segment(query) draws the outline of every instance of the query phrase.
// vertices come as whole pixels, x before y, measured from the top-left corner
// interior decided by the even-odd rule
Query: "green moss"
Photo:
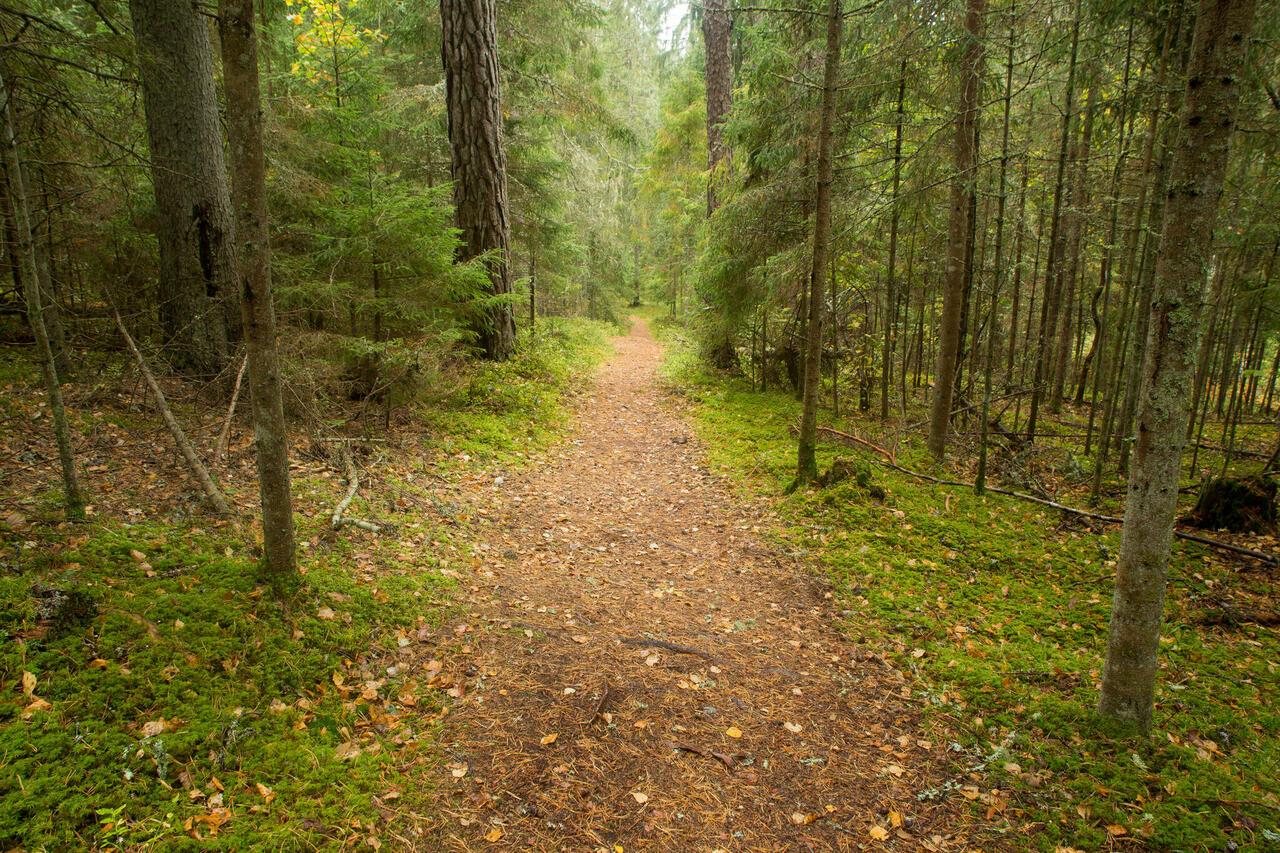
[[[56,500],[38,501],[31,527],[5,535],[6,571],[0,575],[0,622],[9,638],[0,653],[0,847],[47,851],[107,847],[182,849],[307,849],[335,847],[376,832],[385,817],[374,798],[397,790],[397,808],[427,811],[432,792],[422,784],[421,763],[434,760],[438,693],[387,671],[408,629],[437,622],[449,612],[454,588],[450,560],[469,545],[463,509],[440,502],[419,472],[438,474],[463,465],[520,462],[564,430],[567,398],[608,350],[608,326],[576,321],[554,321],[540,326],[539,339],[506,364],[476,366],[459,393],[422,409],[433,433],[418,456],[382,473],[378,490],[397,499],[372,509],[362,493],[350,511],[393,522],[400,534],[373,540],[329,535],[323,515],[300,519],[302,586],[285,602],[258,586],[256,559],[241,541],[212,525],[178,517],[131,524],[112,521],[74,527],[59,524]],[[86,620],[53,627],[40,619],[34,585],[85,593],[97,608]],[[311,504],[331,505],[339,481],[305,474],[294,481],[295,493]],[[211,833],[211,798],[220,794],[230,819]],[[362,673],[382,681],[375,699],[361,698]],[[408,713],[399,698],[407,690],[418,700]],[[23,695],[24,672],[35,678],[32,696]]]
[[[664,369],[668,379],[695,403],[694,418],[714,466],[748,492],[778,496],[781,546],[810,555],[829,576],[853,636],[878,644],[917,677],[914,690],[928,702],[939,736],[981,756],[1011,737],[1006,756],[993,764],[983,790],[999,787],[1008,806],[987,822],[995,832],[1031,832],[1035,847],[1098,849],[1108,843],[1108,825],[1161,850],[1273,849],[1280,837],[1280,805],[1274,783],[1280,772],[1280,724],[1275,691],[1280,642],[1274,631],[1248,626],[1228,632],[1192,625],[1200,598],[1226,586],[1261,584],[1183,543],[1174,550],[1154,735],[1149,738],[1118,730],[1093,712],[1103,658],[1118,531],[1098,535],[1063,524],[1057,514],[1014,499],[932,486],[888,469],[876,472],[888,495],[883,505],[855,489],[809,490],[782,497],[795,469],[795,445],[788,428],[798,420],[798,404],[786,394],[761,394],[704,374],[678,338]],[[930,467],[920,439],[899,449],[899,461],[920,471]],[[849,449],[824,447],[819,458],[823,466]]]

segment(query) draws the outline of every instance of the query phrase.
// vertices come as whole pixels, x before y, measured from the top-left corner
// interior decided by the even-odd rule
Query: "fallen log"
[[[1058,502],[1028,494],[991,486],[986,486],[987,491],[1034,503],[1074,515],[1109,524],[1123,524],[1123,518],[1107,515],[1062,504]],[[1275,555],[1253,549],[1243,547],[1175,528],[1174,535],[1179,538],[1255,559],[1270,565],[1280,565],[1280,558]],[[884,466],[921,480],[945,486],[972,489],[973,484],[963,482],[943,479],[911,470],[890,462],[879,462]]]

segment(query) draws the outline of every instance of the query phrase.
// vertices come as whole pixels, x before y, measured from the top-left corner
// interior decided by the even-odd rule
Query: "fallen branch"
[[[113,308],[113,314],[116,325],[123,337],[161,413],[163,419],[188,466],[200,485],[206,497],[220,515],[230,517],[232,512],[226,499],[212,479],[207,469],[201,461],[171,411],[163,393],[133,339],[126,329],[118,311]]]
[[[1042,505],[1070,514],[1109,524],[1123,524],[1123,518],[1107,515],[1073,507],[1047,499],[1023,493],[991,486],[986,486],[987,491]],[[1280,565],[1280,559],[1275,555],[1214,539],[1175,528],[1173,532],[1176,537],[1232,553],[1250,557],[1271,565]],[[942,479],[908,469],[891,462],[883,462],[879,464],[921,480],[945,486],[972,489],[971,483]]]
[[[345,513],[356,494],[359,487],[359,480],[357,470],[347,445],[344,443],[339,445],[338,459],[344,464],[348,485],[346,493],[336,506],[331,517],[331,526],[332,530],[338,530],[345,526],[352,526],[375,533],[381,532],[381,526],[375,523],[359,519],[345,517]]]
[[[228,449],[229,437],[233,418],[237,405],[242,385],[242,380],[246,369],[248,358],[247,353],[242,360],[236,376],[228,409],[215,446],[214,457],[215,463],[219,462],[225,455]]]
[[[881,455],[890,463],[897,463],[894,455],[889,451],[855,435],[843,432],[834,428],[822,426],[817,426],[817,432],[831,435],[853,443],[871,450]]]
[[[675,653],[693,655],[709,660],[713,659],[712,655],[701,650],[667,641],[642,637],[626,637],[619,640],[621,644],[646,648],[660,648]]]
[[[736,762],[735,756],[703,748],[690,744],[676,743],[672,743],[671,746],[673,750],[686,752],[706,758],[717,760],[724,764],[728,770],[733,770]]]

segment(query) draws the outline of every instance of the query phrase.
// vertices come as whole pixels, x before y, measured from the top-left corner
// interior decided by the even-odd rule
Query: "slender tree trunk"
[[[226,92],[229,146],[238,241],[240,306],[247,356],[264,540],[265,567],[275,583],[296,573],[295,547],[286,423],[284,413],[271,286],[265,156],[263,143],[257,39],[253,0],[221,0],[220,15],[224,84]]]
[[[8,179],[8,193],[12,206],[17,243],[14,249],[16,262],[22,267],[20,275],[23,287],[28,320],[35,340],[58,450],[67,517],[78,518],[84,514],[84,500],[79,484],[69,426],[54,354],[44,320],[43,298],[40,291],[35,248],[30,223],[29,193],[23,178],[23,162],[15,132],[14,111],[5,79],[0,75],[0,108],[2,115],[5,168]]]
[[[491,304],[480,311],[474,327],[482,353],[491,360],[505,360],[513,353],[515,344],[513,309],[507,298],[512,289],[509,262],[510,229],[506,166],[500,98],[500,79],[496,29],[496,0],[440,0],[443,54],[454,199],[458,229],[463,232],[458,261],[467,261],[487,254]]]
[[[1003,100],[1003,115],[994,255],[995,255],[990,313],[985,358],[983,396],[981,409],[979,456],[974,489],[979,495],[985,491],[987,468],[987,446],[992,388],[992,376],[995,354],[995,335],[1000,291],[1004,273],[1003,260],[1003,246],[1007,190],[1011,105],[1013,90],[1013,76],[1015,44],[1016,3],[1009,6],[1009,27],[1006,60],[1005,88]]]
[[[1088,167],[1096,106],[1098,85],[1090,85],[1086,101],[1085,118],[1075,157],[1075,185],[1071,194],[1072,208],[1069,213],[1068,232],[1066,239],[1068,261],[1066,274],[1069,284],[1066,302],[1070,308],[1083,276],[1082,271],[1085,265],[1081,257],[1087,228],[1088,192]],[[1051,404],[1055,413],[1060,412],[1064,396],[1070,390],[1071,356],[1070,347],[1071,323],[1064,323],[1059,344]],[[1097,319],[1097,305],[1101,291],[1095,291],[1090,303],[1091,314]],[[1083,330],[1083,322],[1076,322],[1078,344]],[[1087,362],[1082,369],[1082,376],[1087,370]],[[1079,298],[1083,304],[1083,292]],[[1095,318],[1095,341],[1097,323]],[[1084,392],[1081,384],[1081,398]]]
[[[1049,353],[1062,311],[1061,238],[1062,202],[1064,193],[1068,154],[1075,114],[1075,88],[1082,3],[1078,0],[1073,22],[1071,47],[1056,173],[1045,274],[1045,281],[1038,347],[1027,424],[1027,441],[1035,442],[1040,405],[1046,382],[1050,380]]]
[[[1133,721],[1148,729],[1151,721],[1168,558],[1175,516],[1181,453],[1184,446],[1189,386],[1200,329],[1200,313],[1218,203],[1221,196],[1254,10],[1254,0],[1201,0],[1193,36],[1187,89],[1179,120],[1181,135],[1173,161],[1156,272],[1153,318],[1144,366],[1136,445],[1129,477],[1129,485],[1099,709],[1103,714]]]
[[[956,173],[952,181],[949,231],[942,315],[938,343],[937,365],[932,398],[928,447],[935,459],[941,460],[945,456],[960,344],[961,326],[972,210],[976,172],[976,134],[983,53],[983,18],[986,0],[968,0],[965,21],[965,48],[962,62],[960,99],[956,122],[955,161]]]
[[[893,333],[896,317],[897,294],[896,289],[896,260],[900,214],[899,205],[904,119],[904,104],[906,81],[906,59],[900,63],[895,128],[894,159],[892,183],[889,246],[886,279],[886,321],[884,329],[881,378],[881,419],[887,419],[889,410],[890,367],[893,360]]]
[[[234,285],[236,274],[232,220],[214,82],[212,54],[207,26],[195,0],[129,0],[137,44],[157,212],[156,228],[160,261],[159,320],[173,366],[198,375],[214,375],[226,365],[239,311]]]
[[[832,148],[843,23],[840,0],[828,0],[826,44],[819,133],[813,235],[813,251],[808,286],[808,319],[806,331],[803,383],[803,401],[795,485],[802,486],[817,479],[816,450],[816,433],[822,338],[823,278],[827,266],[831,226],[831,200],[833,177]]]

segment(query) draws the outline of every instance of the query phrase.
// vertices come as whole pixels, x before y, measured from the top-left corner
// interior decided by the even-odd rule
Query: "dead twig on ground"
[[[712,655],[704,651],[691,647],[678,644],[668,641],[643,637],[626,637],[619,640],[622,644],[646,648],[659,648],[676,653],[696,656],[709,660],[715,659]]]
[[[214,452],[214,463],[220,462],[227,452],[228,448],[230,432],[234,414],[237,406],[248,358],[247,353],[242,359],[235,379],[230,401],[224,421],[219,433]]]
[[[227,500],[212,479],[206,467],[201,461],[169,407],[163,393],[134,340],[127,330],[119,313],[113,308],[115,324],[123,337],[147,386],[151,393],[166,425],[189,469],[200,485],[206,497],[219,515],[230,517],[232,512]]]
[[[331,526],[332,530],[338,530],[345,526],[352,526],[372,532],[376,534],[381,532],[382,526],[376,523],[359,519],[346,517],[345,514],[359,487],[358,473],[350,452],[346,444],[342,442],[339,446],[338,456],[344,467],[348,485],[346,493],[336,506],[331,518]]]

